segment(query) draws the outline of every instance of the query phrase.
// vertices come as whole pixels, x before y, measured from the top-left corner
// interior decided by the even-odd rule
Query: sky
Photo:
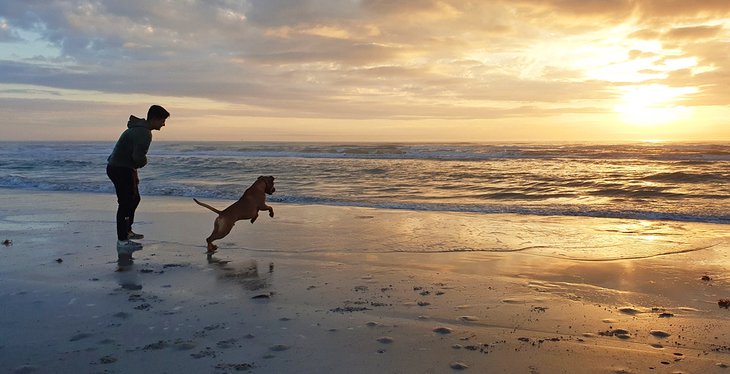
[[[730,0],[280,0],[3,0],[0,4],[0,140],[116,140],[130,115],[144,117],[150,104],[160,104],[172,112],[166,126],[154,138],[163,140],[408,142],[633,141],[730,141]]]

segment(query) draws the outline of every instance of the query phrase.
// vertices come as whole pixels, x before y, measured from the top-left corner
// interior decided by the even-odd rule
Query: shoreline
[[[277,218],[260,217],[254,225],[240,222],[212,257],[205,257],[204,237],[209,234],[214,216],[185,198],[143,196],[135,228],[146,235],[145,249],[137,253],[134,265],[117,269],[114,246],[114,195],[64,192],[35,192],[1,189],[0,240],[13,240],[11,246],[0,246],[0,300],[6,311],[1,322],[0,366],[9,372],[98,371],[211,372],[453,372],[570,372],[578,367],[588,372],[680,372],[728,373],[730,362],[730,338],[726,333],[730,310],[718,307],[717,300],[730,297],[728,225],[605,219],[401,211],[366,208],[273,204]],[[641,254],[637,259],[624,259],[626,251]],[[220,206],[226,202],[206,199],[211,205]]]

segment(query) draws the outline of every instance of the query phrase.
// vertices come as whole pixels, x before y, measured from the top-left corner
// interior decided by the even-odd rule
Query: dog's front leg
[[[274,211],[272,207],[265,204],[260,208],[258,209],[261,211],[268,211],[270,217],[274,217]]]
[[[253,224],[256,220],[258,217],[258,211],[256,211],[254,215],[250,220],[251,223]]]

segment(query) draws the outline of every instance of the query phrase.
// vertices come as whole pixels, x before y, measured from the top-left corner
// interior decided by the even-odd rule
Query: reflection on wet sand
[[[212,255],[207,255],[207,261],[211,268],[215,270],[219,279],[222,279],[240,284],[245,290],[255,291],[265,289],[271,286],[271,280],[273,273],[273,263],[269,264],[268,271],[260,274],[257,261],[253,260],[245,260],[239,263],[234,262],[227,260],[222,260]]]
[[[139,281],[139,276],[137,271],[135,271],[133,259],[130,257],[119,257],[117,264],[117,268],[115,272],[115,276],[119,285],[122,289],[131,290],[140,290],[143,288]]]

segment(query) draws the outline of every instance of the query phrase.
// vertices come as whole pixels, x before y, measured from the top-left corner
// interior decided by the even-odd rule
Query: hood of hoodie
[[[145,119],[139,118],[133,115],[131,115],[128,122],[127,127],[129,128],[142,127],[147,128],[147,122]]]

